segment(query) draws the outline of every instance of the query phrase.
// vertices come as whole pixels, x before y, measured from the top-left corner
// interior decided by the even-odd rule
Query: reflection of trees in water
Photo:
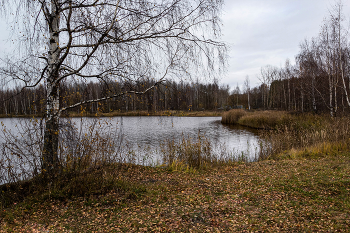
[[[119,154],[124,154],[128,161],[146,165],[155,163],[160,160],[160,156],[159,145],[167,140],[172,140],[179,141],[183,138],[190,138],[197,141],[199,137],[204,137],[209,140],[214,150],[215,154],[232,153],[241,154],[242,150],[246,155],[248,150],[252,153],[257,153],[253,150],[258,143],[258,137],[255,130],[239,126],[223,125],[218,117],[155,117],[151,117],[122,117],[102,118],[96,121],[96,118],[75,118],[71,119],[73,124],[69,124],[64,120],[61,121],[62,127],[62,136],[67,139],[65,142],[67,153],[76,155],[78,151],[82,151],[81,143],[78,139],[73,141],[86,133],[91,125],[95,125],[95,129],[100,129],[98,134],[108,136],[113,145],[115,145],[114,151]],[[15,128],[16,121],[13,119],[3,119],[8,128]],[[98,123],[107,124],[101,128],[97,127]],[[107,129],[112,133],[107,134]]]
[[[223,127],[229,129],[227,130],[235,131],[240,130],[238,131],[249,132],[253,134],[256,135],[260,134],[258,133],[260,132],[256,129],[254,129],[252,128],[239,125],[229,124],[222,124]]]
[[[116,117],[110,118],[111,124],[118,129],[116,134],[118,145],[122,145],[125,151],[131,151],[132,155],[137,158],[138,164],[153,163],[160,158],[159,145],[169,140],[180,141],[184,138],[196,140],[200,137],[208,139],[212,145],[215,154],[221,154],[226,153],[239,154],[243,151],[247,156],[258,153],[254,149],[258,143],[257,131],[246,127],[226,125],[221,124],[220,119],[211,117],[210,118],[202,117],[164,117],[152,116],[150,117]]]

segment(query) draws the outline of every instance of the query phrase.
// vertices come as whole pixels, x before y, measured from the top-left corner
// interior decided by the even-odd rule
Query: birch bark
[[[47,93],[46,100],[46,124],[44,136],[44,143],[42,160],[42,164],[43,172],[51,175],[57,172],[59,162],[58,161],[58,151],[59,121],[59,58],[60,54],[59,41],[59,20],[60,15],[57,11],[59,1],[51,0],[51,11],[49,17],[48,23],[50,36],[49,41],[48,66],[48,76],[46,82]]]

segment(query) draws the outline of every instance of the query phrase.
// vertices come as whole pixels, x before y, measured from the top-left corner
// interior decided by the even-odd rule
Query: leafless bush
[[[118,134],[116,127],[111,124],[108,120],[104,120],[92,118],[88,118],[88,120],[73,121],[69,118],[61,119],[60,126],[59,149],[59,155],[60,173],[82,172],[102,166],[108,163],[117,162],[122,162],[127,163],[136,161],[135,156],[126,143],[124,143],[122,135]],[[30,178],[40,174],[42,166],[43,135],[44,121],[45,120],[35,118],[31,119],[18,119],[15,129],[8,129],[4,124],[1,136],[0,167],[0,183],[11,183]]]
[[[14,182],[28,178],[38,174],[41,169],[41,160],[43,133],[43,120],[31,118],[30,120],[18,119],[17,123],[14,128],[11,129],[7,128],[2,122],[2,131],[0,135],[1,142],[0,163],[0,175],[1,173],[0,183],[7,183]]]

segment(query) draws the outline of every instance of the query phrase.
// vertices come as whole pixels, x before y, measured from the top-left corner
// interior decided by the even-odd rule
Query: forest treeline
[[[216,110],[226,108],[228,104],[229,94],[229,85],[220,85],[216,82],[207,84],[196,82],[183,82],[167,81],[155,87],[146,93],[141,95],[130,93],[114,98],[98,102],[90,103],[68,110],[71,112],[79,112],[84,111],[90,114],[94,114],[98,112],[107,112],[120,111],[124,112],[131,111],[147,111],[151,112],[169,110],[195,111],[208,110]],[[132,90],[136,92],[141,92],[147,88],[144,87],[150,87],[156,83],[151,80],[144,80],[137,83],[119,82],[91,82],[87,83],[81,82],[78,83],[74,82],[61,84],[60,90],[61,94],[60,105],[64,107],[73,105],[80,102],[97,99],[106,96],[111,96],[116,93],[122,93],[128,90]],[[41,84],[39,87],[31,89],[23,89],[17,88],[10,90],[0,91],[0,99],[11,99],[2,103],[0,107],[0,114],[9,116],[22,115],[43,115],[45,111],[46,88]]]
[[[259,109],[272,109],[303,112],[328,113],[332,116],[342,115],[350,110],[350,41],[347,24],[349,20],[343,13],[342,5],[340,1],[332,7],[328,16],[324,20],[318,35],[310,39],[306,39],[300,43],[299,53],[295,57],[295,66],[287,59],[282,68],[269,65],[262,67],[259,75],[260,85],[251,88],[247,77],[243,86],[238,86],[231,91],[229,85],[219,85],[217,80],[210,84],[205,84],[197,82],[183,82],[167,81],[142,95],[130,94],[97,103],[90,103],[78,108],[68,110],[77,112],[86,111],[93,114],[99,111],[103,112],[120,111],[151,111],[174,110],[190,111],[211,110],[222,110],[232,108]],[[80,102],[103,97],[105,94],[120,93],[127,90],[142,91],[155,84],[153,80],[144,80],[136,83],[120,82],[96,82],[82,83],[68,82],[61,84],[61,106],[68,106]],[[0,100],[5,100],[13,96],[10,101],[2,101],[0,108],[0,115],[40,115],[44,113],[45,89],[42,85],[34,89],[26,89],[22,91],[18,88],[0,91]]]
[[[347,113],[350,106],[349,94],[350,90],[350,46],[348,26],[349,18],[344,16],[341,1],[331,8],[329,16],[325,18],[321,27],[319,34],[310,39],[306,39],[300,43],[300,48],[299,52],[295,57],[296,63],[293,67],[287,59],[284,66],[280,68],[268,65],[261,68],[261,73],[259,76],[261,86],[250,89],[247,85],[242,94],[237,87],[234,93],[237,103],[247,106],[250,104],[252,108],[274,109],[305,112],[328,113],[332,116]]]

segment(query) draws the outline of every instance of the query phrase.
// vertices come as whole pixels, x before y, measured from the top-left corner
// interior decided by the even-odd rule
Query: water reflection
[[[114,130],[114,136],[119,144],[139,155],[141,161],[145,162],[145,156],[149,163],[159,163],[159,145],[169,140],[180,141],[183,137],[196,139],[199,135],[205,137],[210,140],[214,148],[214,153],[223,153],[223,149],[228,154],[235,157],[245,155],[249,160],[253,160],[259,152],[259,138],[256,130],[245,128],[239,126],[225,125],[221,124],[221,117],[163,117],[157,116],[127,117],[100,118],[100,123],[109,125],[109,129]],[[87,131],[86,127],[97,119],[95,118],[73,118],[72,120],[77,130]],[[16,128],[17,120],[12,118],[5,118],[1,120],[8,130],[16,133]]]
[[[256,130],[245,128],[238,126],[225,125],[221,124],[221,117],[167,117],[153,116],[143,117],[114,117],[103,120],[109,121],[112,125],[116,127],[117,133],[124,143],[128,145],[128,148],[133,150],[141,156],[146,156],[142,152],[143,148],[147,148],[147,153],[154,153],[153,162],[160,160],[157,156],[159,145],[169,140],[180,141],[183,137],[195,139],[200,135],[205,137],[210,140],[216,153],[222,153],[223,149],[228,154],[235,157],[244,155],[249,160],[254,160],[259,152],[259,138]],[[80,121],[79,119],[73,119],[78,126]],[[85,118],[91,121],[95,118]]]

